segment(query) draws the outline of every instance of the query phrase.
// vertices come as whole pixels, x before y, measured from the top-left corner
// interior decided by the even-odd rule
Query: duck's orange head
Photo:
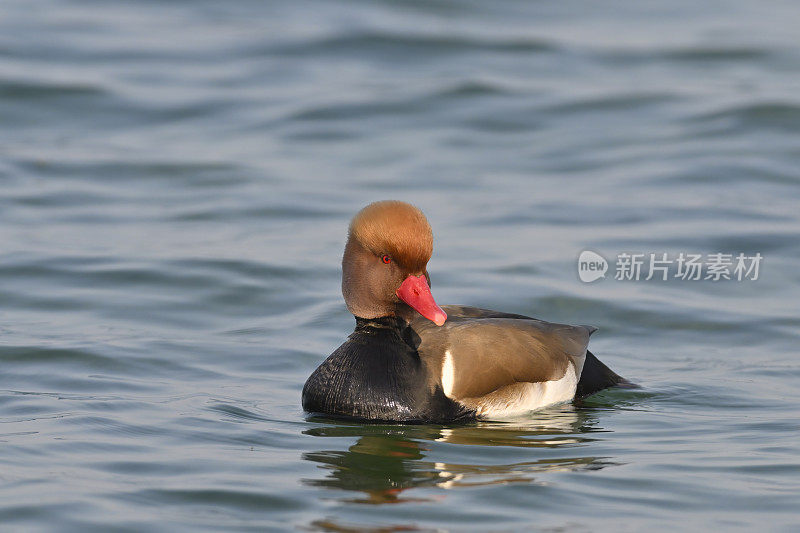
[[[398,201],[381,201],[370,204],[357,213],[350,224],[348,238],[342,262],[342,292],[348,308],[355,316],[368,319],[386,316],[399,316],[409,319],[413,313],[412,309],[440,326],[446,321],[446,314],[435,302],[430,292],[430,280],[426,268],[433,251],[433,235],[427,219],[419,209],[407,203]]]

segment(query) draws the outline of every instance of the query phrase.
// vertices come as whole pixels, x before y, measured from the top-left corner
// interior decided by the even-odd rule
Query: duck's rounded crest
[[[421,210],[410,204],[401,201],[387,200],[369,204],[356,214],[350,225],[349,232],[350,238],[357,240],[361,245],[379,256],[387,254],[395,261],[410,272],[418,273],[423,272],[432,255],[433,245],[433,235],[430,225]]]

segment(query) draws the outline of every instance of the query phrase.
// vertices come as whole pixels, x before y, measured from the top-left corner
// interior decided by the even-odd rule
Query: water
[[[486,531],[798,530],[800,526],[798,303],[800,299],[800,44],[797,40],[798,5],[793,2],[452,2],[148,2],[6,0],[0,7],[0,517],[1,529],[84,531],[312,530],[317,531],[467,530]],[[299,406],[303,381],[354,327],[339,294],[339,263],[348,219],[369,200],[406,199],[425,209],[437,237],[430,269],[436,299],[600,326],[590,345],[603,361],[644,388],[602,393],[578,405],[558,406],[517,420],[458,426],[375,426],[306,417]],[[758,281],[617,281],[579,282],[575,258],[588,248],[612,260],[620,253],[762,253],[764,260]]]

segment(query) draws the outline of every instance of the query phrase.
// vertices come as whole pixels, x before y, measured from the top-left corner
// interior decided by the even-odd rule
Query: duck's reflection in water
[[[600,469],[615,463],[606,457],[581,455],[584,445],[596,440],[601,432],[591,411],[576,410],[571,404],[532,414],[524,419],[500,422],[480,422],[469,425],[448,426],[374,425],[339,422],[318,418],[310,420],[327,424],[306,430],[305,434],[323,437],[357,437],[356,442],[345,449],[303,453],[304,459],[318,463],[328,472],[321,478],[303,480],[309,485],[361,492],[361,496],[346,500],[352,502],[378,504],[433,500],[442,495],[404,493],[408,488],[425,487],[449,488],[518,482],[537,483],[536,475],[544,472]],[[470,446],[488,446],[530,448],[530,460],[499,464],[464,464],[460,462],[430,461],[431,456],[449,455],[434,449],[442,443]],[[487,455],[478,451],[472,455],[483,458]],[[535,449],[541,450],[538,459]],[[495,458],[499,454],[487,454]]]

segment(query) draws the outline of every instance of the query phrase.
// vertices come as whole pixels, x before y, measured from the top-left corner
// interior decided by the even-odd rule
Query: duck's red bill
[[[427,319],[431,320],[438,326],[442,326],[445,322],[447,318],[446,314],[434,300],[425,277],[409,275],[396,291],[397,296]]]

